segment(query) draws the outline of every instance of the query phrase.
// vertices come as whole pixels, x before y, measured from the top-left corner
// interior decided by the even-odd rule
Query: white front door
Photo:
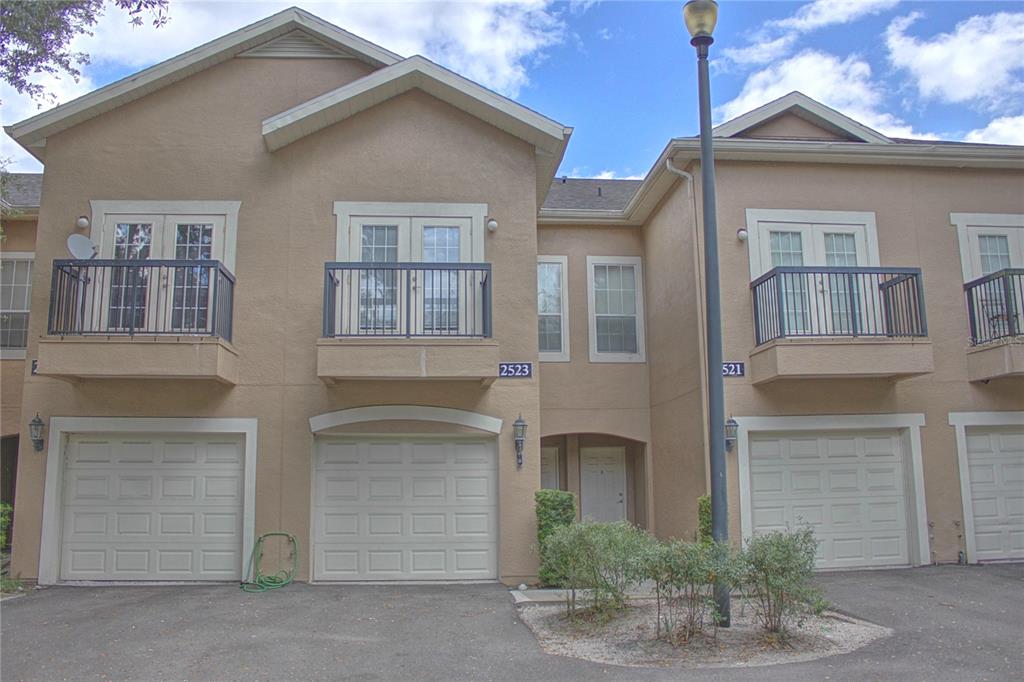
[[[989,560],[1024,559],[1024,429],[1017,427],[990,428],[967,428],[966,439],[975,553],[974,560]]]
[[[541,488],[546,489],[559,489],[559,449],[556,447],[541,447]]]
[[[750,482],[753,530],[755,534],[778,530],[793,530],[809,525],[819,543],[817,561],[818,568],[848,568],[905,565],[910,563],[909,555],[905,466],[899,433],[895,431],[867,431],[863,432],[838,432],[754,433],[749,438]]]
[[[239,580],[242,568],[243,445],[238,437],[201,435],[98,434],[69,437],[64,459],[60,576],[62,580],[163,581]]]
[[[498,480],[496,446],[494,440],[407,436],[390,438],[323,438],[317,444],[313,487],[313,579],[319,581],[382,580],[476,580],[497,578]]]
[[[626,498],[625,447],[587,447],[580,450],[581,516],[599,522],[612,522],[624,520],[626,516]]]

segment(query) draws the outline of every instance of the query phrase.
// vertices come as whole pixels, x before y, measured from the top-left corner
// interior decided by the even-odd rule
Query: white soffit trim
[[[292,7],[151,67],[47,111],[5,128],[9,135],[34,155],[44,146],[47,137],[227,60],[241,53],[298,29],[325,43],[377,67],[390,65],[402,60],[400,56],[333,25],[306,11]]]
[[[853,137],[863,142],[882,143],[893,143],[889,138],[831,108],[824,105],[799,92],[795,91],[713,128],[712,134],[716,137],[731,137],[767,122],[785,113],[789,112],[825,129]]]
[[[570,129],[519,104],[435,64],[418,55],[378,71],[265,120],[262,129],[267,148],[275,151],[305,136],[343,120],[414,88],[420,89],[533,145],[543,151],[560,156],[568,137]]]
[[[44,485],[42,528],[38,573],[38,583],[42,585],[56,584],[59,577],[62,514],[62,483],[65,444],[70,435],[88,433],[175,433],[238,434],[243,436],[244,471],[242,547],[241,573],[245,575],[247,560],[252,551],[255,534],[255,500],[258,418],[137,418],[112,417],[50,417]]]
[[[501,419],[475,412],[451,408],[410,405],[383,405],[352,408],[327,413],[309,418],[311,433],[318,433],[334,427],[366,422],[396,420],[428,421],[455,424],[499,435],[503,423]]]

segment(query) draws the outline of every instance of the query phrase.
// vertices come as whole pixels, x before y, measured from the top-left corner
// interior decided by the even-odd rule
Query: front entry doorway
[[[626,519],[626,447],[616,446],[614,447],[593,447],[581,448],[580,453],[581,513],[582,517],[599,522],[614,522]]]

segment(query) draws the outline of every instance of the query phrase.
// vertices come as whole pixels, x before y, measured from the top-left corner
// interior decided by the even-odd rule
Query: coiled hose
[[[299,558],[299,546],[297,540],[293,534],[282,532],[274,532],[261,535],[257,538],[250,557],[248,573],[249,581],[243,580],[240,584],[241,589],[247,592],[258,593],[283,587],[291,583],[296,575]],[[291,569],[282,569],[271,575],[262,574],[261,561],[264,552],[263,547],[264,540],[269,537],[285,537],[291,545]]]

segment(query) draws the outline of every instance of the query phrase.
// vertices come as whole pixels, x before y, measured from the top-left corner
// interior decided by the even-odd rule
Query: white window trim
[[[0,260],[13,260],[11,261],[23,260],[32,261],[34,270],[35,252],[22,252],[6,251],[0,253]],[[24,360],[27,356],[27,349],[0,349],[0,360]],[[31,310],[29,310],[29,315],[31,321]]]
[[[243,577],[253,548],[255,527],[255,497],[258,418],[113,418],[91,417],[51,417],[50,422],[45,473],[41,545],[40,550],[38,584],[45,585],[55,584],[59,581],[63,486],[64,454],[68,438],[72,435],[87,433],[203,433],[243,435],[244,477],[242,541],[240,573]]]
[[[911,518],[907,524],[913,534],[909,539],[911,564],[915,566],[931,564],[928,522],[925,493],[922,450],[920,430],[925,424],[924,413],[900,413],[896,414],[768,417],[734,417],[738,424],[736,451],[739,482],[739,496],[741,524],[741,536],[744,543],[752,537],[753,525],[750,477],[749,442],[751,433],[770,432],[889,429],[899,429],[902,435],[903,453],[909,458],[910,470]]]
[[[950,213],[950,222],[957,230],[964,284],[982,276],[981,272],[975,272],[973,265],[973,251],[974,245],[971,239],[971,233],[980,228],[1024,228],[1024,214],[970,213]]]
[[[990,411],[988,412],[949,412],[949,424],[955,428],[963,519],[963,529],[965,541],[966,559],[968,563],[978,563],[970,484],[969,463],[966,439],[966,431],[968,427],[984,427],[1019,426],[1024,425],[1024,411]]]
[[[562,348],[560,352],[549,352],[539,351],[538,356],[540,362],[569,362],[571,357],[570,353],[568,299],[568,256],[550,256],[542,255],[538,257],[538,265],[542,263],[555,263],[561,265],[561,334]]]
[[[746,209],[746,226],[748,234],[747,246],[751,281],[761,274],[771,269],[770,263],[761,263],[761,240],[767,238],[760,226],[762,222],[775,223],[849,225],[865,228],[866,237],[866,267],[878,267],[880,263],[876,218],[875,212],[861,212],[821,210],[757,209]]]
[[[362,217],[387,217],[436,219],[441,218],[461,218],[470,220],[470,262],[485,263],[485,250],[484,245],[485,221],[489,210],[486,203],[363,202],[334,201],[333,212],[336,217],[336,249],[335,260],[339,262],[353,262],[358,260],[350,251],[351,238],[350,231],[353,220]]]
[[[587,265],[589,353],[590,362],[597,363],[605,362],[612,363],[641,363],[646,361],[645,346],[644,282],[641,256],[587,256]],[[636,275],[637,354],[598,352],[597,347],[595,293],[594,280],[594,266],[606,264],[615,265],[634,265]]]
[[[235,273],[237,241],[238,219],[241,201],[189,201],[139,200],[92,200],[90,203],[92,212],[90,237],[103,253],[104,226],[107,221],[107,217],[122,214],[166,215],[181,216],[195,215],[200,216],[223,216],[225,221],[225,235],[223,249],[223,262],[228,271]]]

